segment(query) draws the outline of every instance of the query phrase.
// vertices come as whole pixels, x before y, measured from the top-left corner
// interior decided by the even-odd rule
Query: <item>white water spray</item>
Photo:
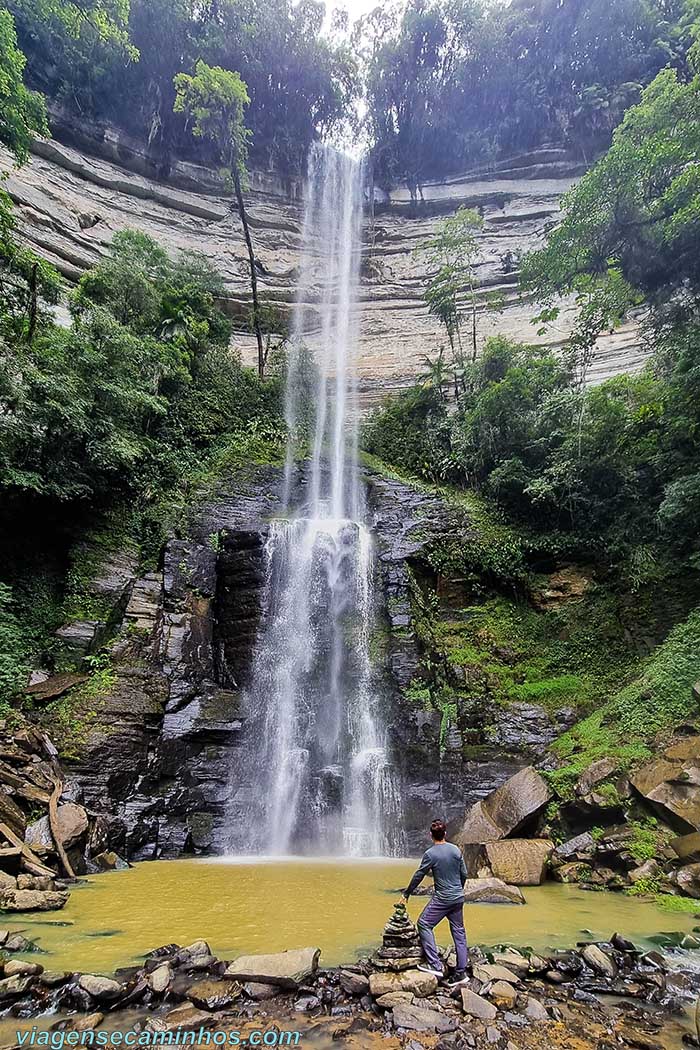
[[[359,479],[355,363],[362,212],[363,172],[356,160],[317,145],[310,156],[302,242],[302,258],[286,393],[286,417],[290,435],[284,482],[285,519],[272,522],[267,549],[265,616],[256,652],[247,709],[257,731],[254,781],[261,810],[261,838],[249,845],[275,855],[303,852],[361,855],[397,853],[401,847],[398,797],[389,759],[370,653],[373,627],[373,560],[371,536],[362,521],[364,503]],[[313,338],[318,346],[312,446],[303,506],[293,506],[296,477],[295,438],[305,410],[304,347]]]

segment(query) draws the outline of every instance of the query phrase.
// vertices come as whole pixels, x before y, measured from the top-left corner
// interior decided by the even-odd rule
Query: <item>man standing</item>
[[[433,820],[430,829],[433,844],[425,853],[419,866],[403,894],[403,898],[406,902],[426,875],[432,874],[434,882],[434,895],[419,917],[417,925],[427,965],[421,965],[417,968],[441,978],[445,975],[437,949],[433,928],[447,917],[456,951],[457,964],[452,983],[457,984],[466,979],[466,969],[468,964],[467,943],[463,914],[464,900],[464,885],[468,876],[461,849],[445,840],[447,826],[443,820]]]

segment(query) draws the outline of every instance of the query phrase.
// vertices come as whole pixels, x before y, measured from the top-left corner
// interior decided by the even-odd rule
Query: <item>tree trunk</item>
[[[35,262],[32,267],[29,283],[30,296],[29,319],[29,323],[27,333],[27,341],[30,346],[33,342],[36,331],[38,312],[38,262]]]
[[[265,362],[265,354],[263,337],[260,322],[257,278],[254,251],[244,203],[241,181],[239,172],[234,167],[233,174],[234,186],[238,209],[242,224],[248,253],[251,286],[253,305],[253,325],[256,337],[258,350],[258,369],[260,378],[264,378]]]

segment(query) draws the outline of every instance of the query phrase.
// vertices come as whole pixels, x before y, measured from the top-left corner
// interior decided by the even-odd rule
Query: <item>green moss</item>
[[[692,694],[692,686],[700,677],[700,611],[696,611],[682,624],[673,629],[666,640],[648,659],[641,673],[631,682],[616,692],[597,710],[556,741],[552,750],[564,762],[561,768],[547,775],[550,783],[559,796],[566,799],[578,777],[593,762],[603,757],[614,756],[621,771],[652,756],[653,739],[659,731],[697,717],[697,705]]]
[[[681,913],[700,914],[700,901],[690,899],[664,893],[659,893],[655,895],[655,902],[658,907],[668,914]]]
[[[98,727],[108,729],[101,726],[100,717],[104,704],[104,700],[116,683],[116,676],[111,666],[103,666],[95,670],[87,682],[45,707],[42,713],[42,722],[48,730],[62,758],[68,760],[78,760],[91,732]]]

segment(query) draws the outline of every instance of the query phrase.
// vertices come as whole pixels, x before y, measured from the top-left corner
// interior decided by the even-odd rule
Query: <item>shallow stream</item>
[[[49,954],[41,959],[46,969],[106,972],[134,963],[155,947],[174,941],[183,945],[204,937],[218,957],[230,959],[244,953],[259,953],[313,945],[322,948],[322,964],[331,965],[350,961],[378,944],[399,889],[415,870],[415,862],[404,860],[245,859],[184,860],[142,863],[127,871],[94,876],[74,890],[64,911],[4,920],[5,927],[22,931]],[[469,905],[465,912],[469,941],[486,945],[513,943],[539,950],[571,946],[581,939],[606,939],[616,930],[641,945],[651,945],[649,938],[662,932],[689,932],[699,921],[691,914],[666,914],[655,905],[619,894],[590,892],[549,882],[546,886],[524,889],[527,905]],[[416,896],[408,906],[415,921],[426,900]],[[448,944],[449,930],[438,930],[438,940]]]

